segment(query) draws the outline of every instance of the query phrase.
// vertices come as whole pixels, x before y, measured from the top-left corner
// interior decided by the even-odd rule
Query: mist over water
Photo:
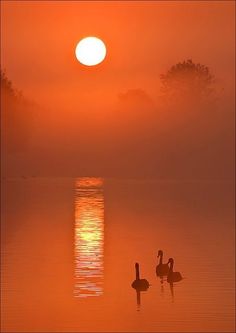
[[[2,144],[2,241],[2,294],[3,314],[2,329],[7,332],[57,331],[62,332],[94,331],[153,332],[234,332],[234,207],[235,201],[234,186],[234,115],[231,103],[213,105],[162,107],[156,109],[140,90],[123,95],[117,109],[111,110],[106,120],[92,112],[88,114],[68,114],[65,121],[57,120],[57,109],[43,114],[38,106],[32,106],[34,117],[29,119],[30,126],[23,122],[18,127],[14,127],[9,114],[5,122],[12,132],[5,132]],[[170,256],[175,258],[175,269],[183,275],[183,280],[173,285],[156,277],[157,253],[158,249],[163,249],[165,263]],[[152,286],[146,291],[137,292],[130,286],[135,277],[134,262],[140,263],[141,278],[146,278]],[[30,105],[24,106],[14,100],[11,105],[12,110],[32,110]],[[22,133],[26,133],[24,140],[18,141]],[[66,114],[67,110],[61,108],[60,113]]]
[[[93,175],[107,177],[134,178],[132,177],[167,179],[234,179],[234,139],[235,135],[233,103],[225,105],[221,102],[215,105],[199,105],[195,107],[191,104],[184,108],[177,105],[170,109],[160,106],[150,107],[148,104],[139,111],[140,96],[135,94],[131,97],[133,105],[126,105],[127,101],[120,104],[118,110],[100,110],[100,115],[88,110],[88,114],[71,113],[65,109],[57,110],[42,110],[36,107],[27,107],[31,113],[31,118],[27,118],[27,123],[6,125],[7,133],[11,133],[11,139],[3,136],[2,165],[2,171],[4,175],[10,177],[23,176],[75,176],[79,175],[86,176]],[[3,105],[3,112],[12,112]],[[25,142],[21,141],[24,133]]]
[[[235,286],[234,234],[235,202],[235,3],[231,1],[40,1],[2,1],[1,6],[1,197],[1,249],[2,331],[7,332],[234,332]],[[102,39],[108,51],[105,60],[97,66],[87,67],[80,64],[75,57],[75,48],[80,39],[89,33]],[[158,250],[164,253],[163,264],[174,265],[172,273],[160,278],[157,273]],[[149,282],[149,288],[139,288],[143,278]],[[183,278],[173,282],[179,276],[178,271]]]

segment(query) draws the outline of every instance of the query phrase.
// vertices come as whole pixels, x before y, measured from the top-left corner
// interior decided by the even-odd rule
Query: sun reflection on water
[[[74,296],[79,297],[100,296],[103,292],[103,277],[104,267],[103,263],[104,249],[104,206],[103,183],[103,179],[99,178],[77,178],[75,185],[75,281]]]

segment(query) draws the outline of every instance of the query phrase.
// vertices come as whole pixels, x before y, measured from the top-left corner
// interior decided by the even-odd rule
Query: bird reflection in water
[[[136,288],[136,293],[137,307],[137,311],[141,310],[140,309],[141,303],[141,291],[137,289]]]
[[[170,293],[172,302],[174,302],[174,285],[171,281],[169,284],[168,282],[170,289]],[[161,296],[164,297],[164,292],[166,288],[166,287],[164,289],[165,284],[166,285],[167,281],[163,282],[165,281],[160,281],[161,285]]]
[[[74,297],[84,297],[99,296],[103,294],[104,252],[104,206],[103,183],[103,179],[99,178],[77,178],[75,185],[75,246],[74,250],[75,260],[75,280]]]
[[[170,285],[170,289],[172,302],[174,302],[174,286],[172,282],[170,282],[169,285]]]

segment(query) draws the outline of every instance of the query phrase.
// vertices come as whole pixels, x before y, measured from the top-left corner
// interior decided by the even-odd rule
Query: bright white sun
[[[89,66],[93,66],[98,64],[102,62],[104,59],[106,55],[106,47],[102,40],[96,37],[87,37],[80,40],[80,41],[77,45],[75,51],[76,57],[79,62],[84,65]]]

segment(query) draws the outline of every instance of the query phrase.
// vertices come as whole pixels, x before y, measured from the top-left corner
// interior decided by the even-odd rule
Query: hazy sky
[[[229,178],[234,175],[234,119],[233,110],[235,62],[235,3],[231,1],[63,1],[1,1],[1,44],[2,66],[17,89],[21,89],[26,98],[34,100],[39,107],[15,112],[19,119],[16,126],[7,107],[5,111],[9,118],[9,128],[5,132],[12,133],[16,152],[20,149],[20,140],[28,130],[30,134],[28,141],[30,148],[24,150],[24,156],[9,155],[10,160],[7,170],[11,167],[18,173],[40,174],[48,172],[62,174],[104,175],[137,174],[165,177],[175,177],[181,175],[188,178],[201,176]],[[206,108],[196,108],[195,102],[185,109],[174,104],[172,112],[165,112],[160,98],[160,74],[165,73],[172,65],[191,58],[194,62],[206,65],[215,76],[219,90],[223,92],[218,113],[214,104]],[[99,66],[87,67],[80,64],[75,57],[75,47],[81,38],[92,35],[99,37],[104,41],[107,47],[107,57]]]
[[[235,22],[234,11],[234,1],[96,1],[6,1],[2,0],[1,5],[2,39],[1,66],[6,69],[7,74],[18,88],[23,90],[24,94],[41,105],[50,105],[54,107],[65,107],[71,110],[76,106],[88,109],[97,107],[108,108],[117,101],[119,93],[125,92],[129,89],[144,89],[155,102],[159,94],[159,75],[167,70],[171,65],[189,58],[209,66],[212,71],[223,86],[232,85],[234,78],[234,57],[235,45],[234,26]],[[98,36],[107,44],[107,59],[99,66],[90,68],[82,66],[75,58],[74,50],[77,43],[82,37],[91,35]]]

